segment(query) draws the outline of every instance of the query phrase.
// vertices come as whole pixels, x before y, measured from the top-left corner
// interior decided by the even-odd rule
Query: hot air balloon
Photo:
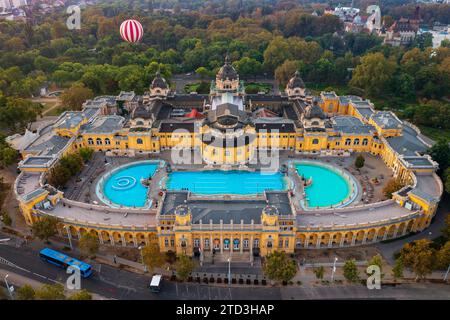
[[[120,27],[120,34],[122,38],[123,39],[128,42],[133,43],[139,42],[142,39],[143,35],[143,28],[140,22],[136,20],[135,20],[130,19],[123,22]]]

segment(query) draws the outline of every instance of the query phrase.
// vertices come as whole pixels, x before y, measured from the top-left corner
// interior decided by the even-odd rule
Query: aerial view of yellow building
[[[227,57],[210,87],[210,94],[179,94],[171,90],[165,79],[158,73],[144,96],[122,91],[119,96],[102,96],[85,102],[82,111],[66,111],[53,123],[41,128],[35,133],[14,137],[22,140],[20,171],[14,189],[25,219],[29,225],[44,216],[55,216],[60,222],[60,235],[77,239],[84,231],[94,234],[102,245],[139,246],[157,237],[161,250],[200,256],[208,260],[212,255],[235,256],[245,260],[277,250],[291,253],[298,249],[314,249],[362,245],[395,238],[426,229],[435,213],[443,191],[442,183],[435,172],[439,166],[425,153],[432,143],[415,126],[401,120],[391,111],[376,111],[372,103],[357,96],[339,96],[334,92],[322,92],[316,96],[307,89],[299,73],[292,70],[293,76],[281,94],[246,94],[244,84]],[[60,190],[48,183],[48,176],[63,156],[76,152],[80,147],[95,150],[94,156],[73,183]],[[380,187],[389,178],[400,180],[403,186],[388,199],[381,196]],[[365,156],[366,164],[360,171],[353,167],[356,155]]]

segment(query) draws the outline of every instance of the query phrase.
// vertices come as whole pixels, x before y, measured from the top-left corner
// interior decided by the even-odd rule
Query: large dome
[[[161,76],[160,72],[158,71],[155,76],[155,77],[152,82],[151,87],[152,89],[155,88],[167,89],[168,87],[168,86],[165,79]]]
[[[323,111],[316,101],[315,101],[311,107],[311,105],[307,106],[306,110],[305,111],[305,118],[310,119],[314,118],[325,119],[326,117]]]
[[[299,88],[305,88],[305,85],[301,77],[300,76],[300,72],[298,71],[296,71],[293,77],[289,80],[288,84],[288,88],[292,89]]]
[[[234,80],[238,79],[238,74],[235,69],[230,63],[228,55],[227,55],[225,59],[225,64],[221,67],[216,76],[216,78],[223,80],[229,79],[230,80]]]

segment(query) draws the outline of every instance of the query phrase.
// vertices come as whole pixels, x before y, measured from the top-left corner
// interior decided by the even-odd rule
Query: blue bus
[[[48,248],[45,248],[40,251],[39,255],[42,260],[55,265],[62,268],[66,269],[70,266],[75,266],[80,269],[80,273],[83,278],[89,278],[92,274],[92,266],[86,263],[71,257],[64,254]]]

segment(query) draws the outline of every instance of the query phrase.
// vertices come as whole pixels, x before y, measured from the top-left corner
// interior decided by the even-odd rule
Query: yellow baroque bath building
[[[435,173],[438,166],[425,152],[433,143],[414,126],[401,120],[391,111],[376,111],[372,102],[356,96],[339,96],[332,92],[324,92],[314,97],[305,86],[298,72],[294,74],[281,95],[246,94],[244,84],[227,58],[211,85],[210,94],[178,94],[172,91],[164,78],[158,73],[145,94],[140,96],[132,92],[122,92],[117,96],[102,96],[85,102],[82,111],[66,111],[53,123],[45,125],[36,131],[10,137],[8,141],[21,152],[23,159],[19,164],[20,173],[15,183],[14,190],[27,224],[31,225],[43,216],[54,216],[60,220],[60,235],[78,240],[85,231],[94,234],[102,245],[137,246],[148,243],[152,239],[158,239],[161,250],[190,254],[201,252],[205,257],[213,253],[249,257],[257,254],[264,255],[276,250],[292,253],[297,249],[342,247],[369,244],[424,230],[431,222],[443,191],[442,183]],[[162,189],[149,207],[112,207],[96,198],[86,202],[77,198],[78,186],[73,187],[70,195],[47,184],[47,175],[61,157],[83,147],[90,148],[113,159],[151,158],[158,162],[165,154],[176,151],[180,154],[199,155],[200,159],[192,167],[198,170],[253,170],[259,166],[260,155],[269,152],[285,153],[291,161],[312,157],[344,157],[354,153],[368,153],[380,159],[405,186],[393,195],[393,199],[371,203],[355,203],[340,207],[320,208],[301,207],[298,201],[298,176],[287,173],[293,179],[288,190],[263,190],[252,196],[219,195],[209,198],[190,190],[167,190],[155,180],[149,189]],[[161,161],[156,175],[167,175],[167,164],[173,171],[190,166],[182,161]],[[81,177],[80,188],[88,188],[86,180],[97,178],[94,167],[85,169],[90,179]]]

